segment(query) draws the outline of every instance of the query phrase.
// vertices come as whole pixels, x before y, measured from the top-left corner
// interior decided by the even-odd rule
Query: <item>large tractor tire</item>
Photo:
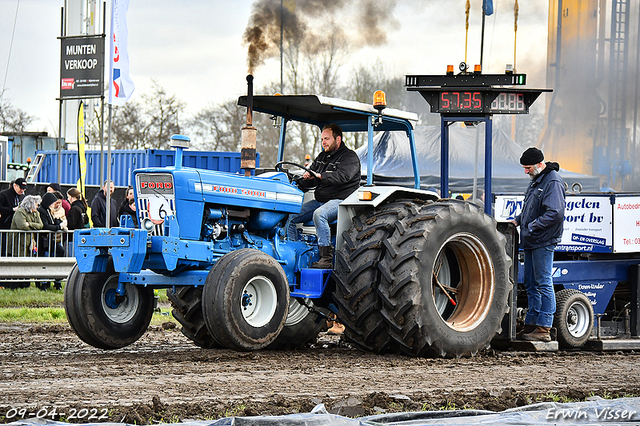
[[[106,273],[81,274],[75,265],[67,280],[64,294],[65,310],[69,323],[76,333],[83,341],[92,346],[103,349],[118,349],[129,345],[138,340],[147,329],[152,317],[154,304],[153,289],[140,286],[127,284],[125,288],[125,295],[120,297],[116,293],[119,275],[113,271],[113,264],[110,259]]]
[[[318,335],[326,321],[324,317],[314,310],[319,311],[323,309],[315,307],[312,301],[308,299],[301,299],[290,297],[288,314],[282,330],[274,342],[267,349],[295,349],[316,341]],[[329,311],[324,311],[325,314]]]
[[[395,224],[409,215],[409,211],[417,209],[415,204],[407,200],[400,200],[363,213],[353,218],[352,226],[343,233],[344,244],[337,250],[333,277],[336,283],[333,299],[338,308],[337,318],[345,327],[344,337],[361,349],[378,353],[397,352],[398,348],[390,338],[386,323],[381,314],[381,303],[378,291],[381,275],[379,263],[385,254],[384,242],[396,231]]]
[[[263,349],[275,341],[282,329],[288,314],[289,298],[288,282],[284,271],[278,262],[270,256],[258,250],[248,248],[237,250],[227,254],[217,261],[207,276],[202,301],[202,308],[206,326],[215,340],[228,349],[247,351]]]
[[[502,319],[507,310],[507,302],[511,287],[509,276],[510,261],[505,250],[505,237],[496,230],[496,222],[476,205],[455,200],[443,200],[423,207],[418,210],[410,209],[409,214],[396,223],[397,230],[384,242],[385,254],[379,265],[381,280],[378,291],[383,302],[381,312],[389,331],[390,337],[407,355],[449,357],[471,356],[487,347],[496,333],[500,332]]]
[[[202,287],[186,286],[167,290],[167,295],[173,307],[172,312],[173,317],[182,325],[181,332],[196,345],[206,349],[217,348],[221,347],[209,332],[204,321],[202,310]]]
[[[556,292],[556,311],[554,317],[554,326],[557,330],[557,336],[558,344],[563,348],[572,349],[582,347],[586,342],[591,334],[594,322],[594,312],[589,298],[583,293],[574,289],[564,289]]]

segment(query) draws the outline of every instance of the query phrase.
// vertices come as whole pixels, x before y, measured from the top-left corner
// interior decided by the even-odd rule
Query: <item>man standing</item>
[[[119,223],[117,213],[117,203],[113,197],[110,198],[110,225],[106,226],[106,191],[109,190],[112,195],[115,188],[113,182],[105,181],[101,190],[95,196],[91,204],[91,216],[93,227],[97,228],[112,227],[117,227]]]
[[[522,211],[515,219],[515,224],[520,226],[521,238],[520,243],[524,253],[524,282],[528,298],[528,308],[522,338],[531,341],[551,341],[550,332],[556,305],[552,276],[553,255],[555,247],[562,239],[565,202],[565,189],[564,182],[558,173],[559,165],[554,162],[544,162],[543,152],[534,147],[525,150],[520,159],[526,173],[532,178],[526,191]]]
[[[18,178],[11,184],[9,188],[0,192],[0,229],[10,229],[13,216],[15,211],[24,197],[24,193],[27,187],[27,184],[24,178]]]
[[[10,229],[14,214],[25,195],[24,194],[27,187],[27,184],[24,178],[18,178],[11,184],[9,188],[0,192],[0,229]],[[2,234],[1,252],[3,256],[6,254],[6,233]]]
[[[343,142],[342,129],[337,125],[332,123],[324,126],[321,135],[321,142],[324,150],[318,155],[309,168],[313,171],[313,173],[305,172],[298,182],[299,189],[306,190],[315,187],[314,199],[304,203],[299,214],[291,218],[288,231],[289,237],[295,239],[297,235],[296,224],[306,222],[312,219],[317,231],[320,257],[319,261],[312,264],[312,268],[327,269],[333,269],[333,247],[331,243],[331,239],[329,223],[337,219],[338,204],[358,188],[360,183],[360,162],[356,153],[348,148]]]

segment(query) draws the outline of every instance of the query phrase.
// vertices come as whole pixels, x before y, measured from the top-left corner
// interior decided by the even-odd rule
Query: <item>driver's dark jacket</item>
[[[303,190],[307,190],[315,187],[315,197],[316,201],[324,203],[334,199],[345,199],[359,187],[361,174],[359,158],[356,153],[341,143],[338,149],[329,153],[324,151],[319,154],[309,168],[312,170],[321,174],[322,179],[300,179],[297,185]]]

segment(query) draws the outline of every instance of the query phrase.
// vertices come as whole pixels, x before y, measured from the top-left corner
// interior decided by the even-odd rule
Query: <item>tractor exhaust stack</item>
[[[255,170],[256,164],[256,129],[252,124],[253,102],[253,75],[249,74],[246,78],[248,87],[246,124],[242,127],[241,166],[245,171],[245,176],[250,176],[252,170]]]

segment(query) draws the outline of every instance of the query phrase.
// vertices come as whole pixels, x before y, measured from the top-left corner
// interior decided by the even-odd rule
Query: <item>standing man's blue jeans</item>
[[[296,224],[308,222],[312,219],[316,228],[319,246],[331,246],[331,237],[329,224],[337,219],[338,207],[342,200],[337,199],[322,203],[315,200],[310,200],[304,203],[299,214],[291,218],[288,229],[288,236],[293,239],[297,239],[297,233]]]
[[[545,247],[524,250],[524,284],[527,292],[528,300],[528,312],[525,319],[525,324],[535,325],[543,327],[552,327],[556,305],[555,294],[553,286],[552,275],[553,257],[555,245],[551,245]]]

